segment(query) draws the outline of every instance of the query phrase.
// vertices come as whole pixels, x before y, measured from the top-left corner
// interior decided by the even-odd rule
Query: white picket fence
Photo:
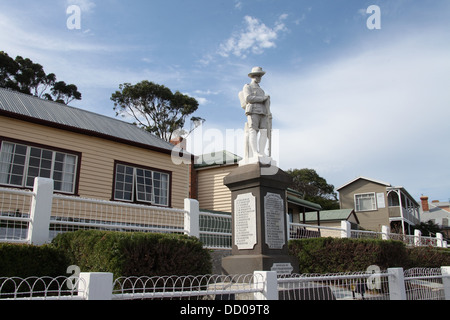
[[[36,177],[33,191],[14,189],[0,188],[0,242],[41,244],[48,243],[59,233],[84,229],[93,229],[132,232],[154,232],[187,234],[199,238],[207,249],[231,249],[232,243],[232,219],[230,214],[220,214],[213,212],[200,212],[198,201],[186,198],[183,209],[176,209],[84,198],[53,194],[53,180]],[[383,225],[382,232],[352,230],[348,221],[342,221],[340,228],[291,223],[287,224],[287,232],[289,239],[320,237],[389,239],[400,240],[408,245],[421,246],[447,247],[447,243],[439,232],[435,237],[423,237],[417,229],[414,235],[402,235],[390,233],[389,228]]]
[[[257,271],[248,275],[221,275],[146,277],[122,277],[114,280],[113,273],[81,273],[77,276],[52,278],[45,277],[41,278],[33,277],[25,279],[13,278],[0,278],[0,300],[156,300],[253,300],[450,300],[450,266],[432,269],[411,269],[405,271],[401,268],[391,268],[385,271],[375,270],[371,271],[322,275],[312,274],[296,274],[281,276],[274,272]]]

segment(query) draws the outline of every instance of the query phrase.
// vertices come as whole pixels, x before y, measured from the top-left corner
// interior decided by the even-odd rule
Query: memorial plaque
[[[264,199],[265,219],[265,239],[266,243],[270,249],[282,249],[285,244],[285,237],[284,214],[285,216],[284,207],[284,202],[280,195],[272,193],[267,193]]]
[[[243,194],[237,196],[234,203],[235,214],[234,218],[235,236],[235,244],[239,250],[244,250],[253,249],[257,242],[256,212],[256,197],[251,194],[253,193],[249,193]]]
[[[271,271],[273,271],[277,272],[278,275],[291,275],[294,269],[291,263],[274,263],[271,269]]]

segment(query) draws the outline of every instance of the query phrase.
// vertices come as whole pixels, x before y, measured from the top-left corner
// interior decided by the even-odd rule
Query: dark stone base
[[[222,259],[222,273],[228,275],[241,275],[252,274],[256,271],[271,271],[275,263],[282,269],[282,264],[291,264],[292,272],[283,272],[283,274],[290,273],[298,273],[298,260],[294,257],[289,255],[286,227],[287,223],[286,218],[287,207],[286,198],[286,190],[292,181],[290,175],[276,167],[271,167],[269,173],[265,166],[259,163],[237,167],[224,179],[224,183],[232,193],[232,231],[233,235],[232,244],[232,255]],[[235,202],[238,197],[244,195],[251,195],[255,198],[254,220],[249,224],[249,228],[240,234],[235,230],[236,206]],[[236,237],[243,234],[245,239],[246,231],[255,236],[255,241],[252,237],[247,247],[239,248],[236,244]],[[266,204],[265,200],[269,193],[271,197],[281,200],[276,202],[275,210],[272,206],[274,202]],[[253,217],[253,212],[249,212],[249,217]],[[280,270],[273,270],[281,274]],[[266,221],[272,222],[266,225]],[[252,249],[248,248],[253,245]]]

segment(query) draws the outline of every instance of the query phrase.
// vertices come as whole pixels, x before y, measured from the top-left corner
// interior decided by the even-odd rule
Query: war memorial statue
[[[241,106],[245,111],[247,122],[245,126],[245,143],[244,158],[240,165],[258,162],[270,163],[272,154],[272,115],[270,109],[270,98],[259,85],[263,76],[267,73],[260,67],[254,67],[248,75],[252,80],[250,84],[246,84],[243,89],[239,94]],[[269,141],[268,156],[265,152],[268,143]],[[259,134],[259,144],[258,141],[258,132]]]
[[[271,145],[272,115],[270,109],[270,98],[259,85],[262,77],[265,73],[261,67],[254,67],[248,75],[252,80],[250,84],[246,84],[239,94],[240,102],[247,116],[244,159],[240,162],[238,167],[232,170],[229,175],[224,178],[224,183],[230,190],[232,194],[232,255],[222,259],[222,273],[227,274],[247,274],[256,271],[275,271],[279,274],[289,274],[298,270],[298,263],[296,259],[288,254],[288,244],[286,212],[287,213],[286,191],[292,181],[291,176],[277,167],[271,156]],[[269,154],[264,153],[269,142]],[[267,170],[268,166],[272,170]]]

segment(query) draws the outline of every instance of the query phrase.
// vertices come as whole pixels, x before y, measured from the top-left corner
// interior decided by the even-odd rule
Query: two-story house
[[[367,230],[380,231],[383,225],[390,227],[392,232],[407,234],[414,234],[414,226],[420,223],[420,205],[408,192],[404,187],[398,186],[393,186],[389,183],[364,177],[359,177],[338,188],[341,209],[354,209],[360,223],[361,227]]]

